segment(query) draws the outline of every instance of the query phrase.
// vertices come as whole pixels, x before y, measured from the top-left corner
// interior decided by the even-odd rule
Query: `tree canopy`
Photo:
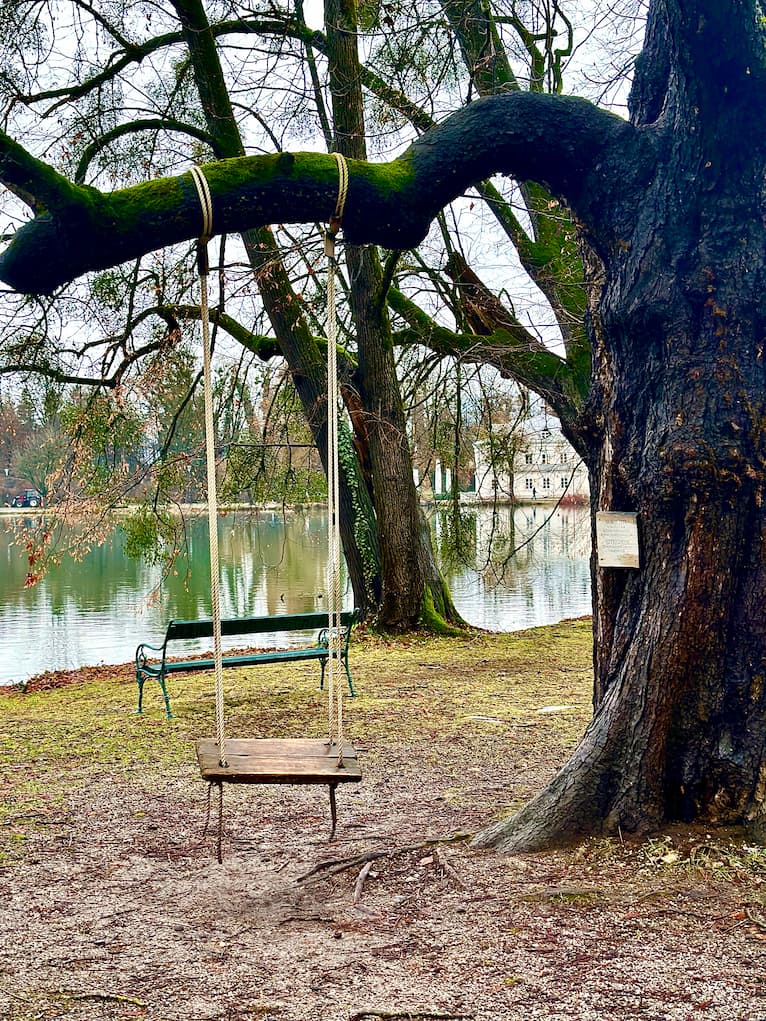
[[[369,19],[350,5],[327,3],[324,32],[309,30],[301,9],[270,7],[270,15],[176,2],[158,19],[156,10],[116,8],[107,17],[66,4],[43,7],[34,27],[18,15],[8,57],[28,79],[25,92],[12,80],[5,82],[10,123],[26,126],[31,117],[50,144],[51,115],[64,109],[61,129],[52,128],[64,157],[38,161],[6,137],[7,185],[41,214],[17,230],[4,254],[16,289],[53,292],[29,325],[23,309],[21,335],[12,320],[3,371],[37,371],[68,382],[88,382],[77,364],[76,345],[59,344],[54,323],[58,311],[76,308],[49,257],[39,260],[32,252],[39,244],[66,255],[67,273],[76,250],[92,270],[91,299],[111,306],[110,335],[81,341],[81,352],[102,350],[102,368],[90,378],[92,384],[122,388],[187,332],[195,317],[181,263],[169,274],[167,253],[181,249],[154,236],[157,248],[146,243],[156,227],[177,242],[199,233],[200,211],[188,173],[172,184],[160,169],[216,157],[205,169],[217,197],[216,168],[227,167],[219,197],[214,199],[217,230],[241,233],[261,302],[259,330],[244,323],[242,271],[229,267],[213,322],[259,359],[285,358],[320,452],[323,388],[316,334],[322,329],[315,299],[322,299],[309,255],[301,257],[295,245],[313,243],[282,223],[272,232],[258,223],[279,216],[282,221],[300,220],[325,206],[330,213],[337,197],[334,163],[315,153],[245,156],[255,126],[266,148],[278,150],[294,130],[298,105],[313,111],[316,130],[329,148],[344,150],[359,174],[358,212],[345,215],[347,241],[355,239],[352,219],[369,235],[369,227],[413,235],[429,230],[422,193],[432,193],[429,147],[395,160],[393,168],[366,162],[366,116],[380,132],[394,118],[398,137],[436,127],[432,110],[449,95],[522,93],[524,82],[534,97],[561,87],[561,62],[572,47],[572,27],[558,9],[549,20],[530,12],[529,22],[469,3],[432,4],[414,16],[419,29],[435,32],[426,47],[432,66],[408,43],[413,14],[404,6]],[[500,229],[556,310],[567,358],[554,354],[517,315],[512,303],[498,299],[469,266],[460,238],[440,213],[446,258],[443,269],[431,257],[401,261],[393,251],[384,270],[351,266],[355,246],[349,243],[350,341],[357,363],[346,362],[344,390],[358,463],[347,457],[342,466],[344,544],[357,602],[398,628],[429,616],[431,599],[439,617],[456,618],[421,529],[405,443],[391,445],[391,436],[406,437],[401,395],[397,394],[394,347],[411,366],[430,347],[432,365],[442,358],[491,366],[534,388],[569,422],[587,391],[588,351],[581,317],[586,307],[574,234],[562,207],[546,191],[525,185],[524,198],[532,225],[518,215],[509,196],[487,181],[478,188]],[[266,104],[270,119],[252,112],[264,97],[270,96],[262,57],[298,68],[306,82],[292,90],[285,86],[286,117]],[[55,67],[39,60],[39,49],[50,39],[73,37],[88,59],[75,67]],[[397,477],[394,489],[408,494],[405,527],[400,514],[389,520],[381,479]],[[44,265],[51,277],[41,288],[15,276],[26,260],[38,275]],[[370,218],[363,205],[387,194],[399,208]],[[374,41],[367,64],[358,57],[363,25]],[[489,39],[498,47],[490,68],[482,55]],[[412,296],[423,288],[432,295],[429,311]],[[364,353],[391,350],[385,365]],[[114,191],[119,181],[143,178],[139,185]],[[455,187],[454,171],[445,176],[445,197]],[[132,207],[132,241],[123,212]],[[146,158],[139,144],[150,138],[151,159]],[[519,76],[510,67],[514,39]],[[138,256],[112,271],[113,260]],[[105,262],[97,255],[103,244],[111,251]],[[380,412],[380,394],[388,394],[384,416]],[[127,201],[120,212],[103,204]],[[285,206],[278,190],[289,181]],[[66,321],[57,328],[62,335],[73,331]],[[564,45],[552,41],[564,26]]]

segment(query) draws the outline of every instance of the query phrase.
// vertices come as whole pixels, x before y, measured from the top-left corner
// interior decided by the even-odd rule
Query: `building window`
[[[549,477],[544,477],[542,480],[542,488],[545,490],[550,490],[551,486],[551,481]]]
[[[525,478],[525,489],[530,490],[534,489],[533,488],[533,480],[530,478]]]
[[[567,451],[566,450],[562,450],[561,457],[561,463],[563,464],[567,464],[569,460],[569,455]]]
[[[541,463],[546,465],[547,461],[547,453],[542,451],[541,456]]]
[[[525,454],[525,464],[529,465],[532,464],[532,454],[528,452],[526,453]]]
[[[569,483],[569,477],[566,477],[562,476],[560,480],[560,485],[562,490],[566,489]]]

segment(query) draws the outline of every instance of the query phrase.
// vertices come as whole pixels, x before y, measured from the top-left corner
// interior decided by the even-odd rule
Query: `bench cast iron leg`
[[[168,719],[173,718],[173,713],[172,713],[164,675],[161,674],[158,679],[161,687],[166,711],[166,715]]]

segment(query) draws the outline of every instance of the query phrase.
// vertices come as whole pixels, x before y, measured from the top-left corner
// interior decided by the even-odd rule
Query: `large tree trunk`
[[[382,597],[377,621],[387,630],[410,630],[420,622],[443,627],[446,620],[461,624],[444,581],[436,567],[429,531],[425,526],[413,477],[406,421],[397,375],[391,329],[386,303],[382,267],[375,247],[346,246],[350,282],[349,293],[358,350],[358,386],[365,444],[369,454],[370,482],[377,520],[381,559]],[[356,36],[355,7],[349,0],[325,0],[325,19],[336,150],[351,159],[366,160],[365,127]]]
[[[766,511],[763,507],[766,458],[766,376],[764,352],[766,314],[763,171],[766,154],[763,41],[752,38],[754,19],[732,29],[732,11],[668,1],[655,4],[633,97],[634,121],[642,127],[650,124],[659,141],[656,170],[637,195],[625,195],[622,244],[618,250],[602,250],[607,278],[600,305],[601,335],[596,337],[592,433],[601,440],[594,449],[594,509],[633,510],[639,513],[642,559],[639,570],[594,567],[596,714],[575,754],[550,787],[513,818],[486,829],[475,842],[511,850],[531,849],[595,832],[647,830],[668,819],[748,822],[763,835],[766,758]]]
[[[281,352],[287,363],[325,472],[328,466],[327,423],[327,379],[325,362],[302,313],[301,303],[294,293],[271,230],[262,228],[242,231],[242,239]],[[357,461],[350,447],[347,455],[339,460],[339,526],[345,560],[354,595],[354,604],[364,618],[376,614],[381,596],[380,560],[374,511]],[[244,149],[223,76],[216,46],[203,6],[198,0],[175,0],[175,7],[189,47],[196,82],[211,137],[219,159],[243,156]]]

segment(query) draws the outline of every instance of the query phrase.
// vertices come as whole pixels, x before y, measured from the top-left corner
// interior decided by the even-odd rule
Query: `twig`
[[[297,883],[322,880],[358,865],[373,861],[383,857],[391,857],[416,851],[440,844],[461,842],[470,839],[472,834],[460,833],[449,837],[429,839],[419,843],[392,848],[385,848],[367,851],[348,858],[329,859],[319,863],[306,873],[297,878]]]
[[[327,923],[331,924],[335,923],[335,918],[331,916],[326,916],[319,914],[313,914],[309,915],[291,915],[279,920],[278,924],[283,925],[298,922],[314,922]]]
[[[143,1008],[148,1008],[147,1002],[130,997],[108,992],[96,991],[85,993],[68,993],[62,991],[62,995],[72,1000],[79,1001],[93,1000],[105,1002],[110,1002],[127,1004]]]
[[[762,931],[766,931],[766,916],[757,911],[752,906],[748,905],[745,908],[745,912],[747,919]]]
[[[363,863],[373,861],[379,858],[397,853],[397,849],[383,849],[363,853],[348,859],[332,859],[319,863],[308,872],[298,877],[297,882],[319,881]],[[323,875],[318,875],[321,871]]]
[[[467,1019],[474,1018],[476,1014],[455,1013],[427,1010],[416,1011],[410,1010],[400,1011],[364,1010],[349,1014],[348,1021],[361,1021],[365,1018],[379,1018],[388,1021],[395,1019],[405,1019],[409,1021],[416,1018],[431,1019],[438,1021],[459,1021],[459,1019]]]
[[[368,861],[362,868],[359,873],[355,887],[353,899],[353,903],[357,904],[361,898],[364,884],[372,866],[372,861]]]
[[[5,985],[1,985],[0,989],[4,994],[13,999],[26,1003],[30,1003],[31,1001],[29,997],[20,994],[8,989]]]
[[[440,856],[439,857],[438,862],[443,872],[450,876],[461,888],[466,889],[466,885],[454,867]]]

